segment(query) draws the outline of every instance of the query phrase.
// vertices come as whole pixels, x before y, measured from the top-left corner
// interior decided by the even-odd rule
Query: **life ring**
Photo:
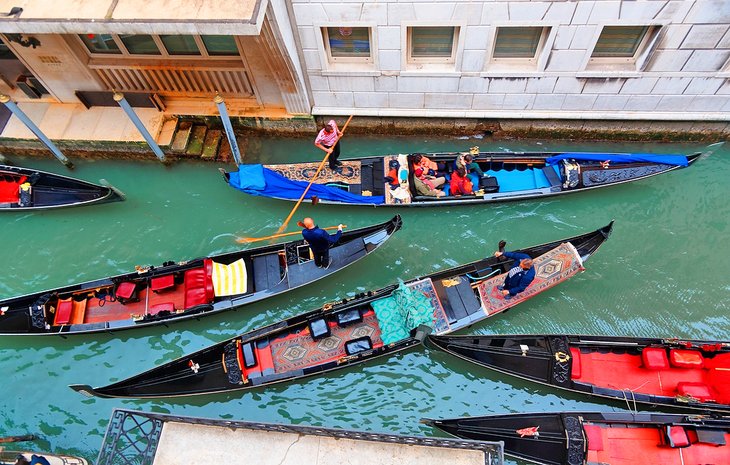
[[[569,361],[571,357],[567,354],[565,352],[559,351],[555,353],[555,358],[558,363],[565,363]]]

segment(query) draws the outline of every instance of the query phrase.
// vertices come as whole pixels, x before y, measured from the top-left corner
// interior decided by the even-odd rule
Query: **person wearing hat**
[[[512,267],[508,272],[503,285],[497,286],[497,288],[505,298],[505,300],[509,300],[525,290],[534,279],[536,272],[534,267],[532,258],[526,254],[518,252],[504,252],[498,251],[494,253],[495,258],[503,256],[510,259],[514,260]]]
[[[334,171],[339,166],[343,164],[337,160],[340,154],[340,144],[339,140],[343,133],[338,128],[336,123],[333,119],[323,125],[314,142],[315,146],[326,152],[331,152],[328,159],[330,169]]]
[[[332,245],[338,242],[342,235],[343,224],[338,225],[338,232],[331,236],[327,231],[318,227],[314,222],[312,218],[308,217],[297,223],[299,226],[304,228],[302,232],[303,237],[308,243],[314,258],[315,265],[320,268],[328,268],[330,263],[329,250]]]

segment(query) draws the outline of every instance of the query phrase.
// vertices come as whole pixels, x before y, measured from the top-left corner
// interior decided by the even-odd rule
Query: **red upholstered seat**
[[[571,379],[580,379],[582,374],[581,355],[579,349],[572,347],[571,346],[570,350],[572,362],[571,369]]]
[[[62,325],[70,323],[71,314],[73,309],[73,303],[71,298],[64,300],[59,300],[58,306],[56,310],[56,314],[54,324],[57,325]]]
[[[0,203],[17,203],[19,200],[19,186],[27,179],[24,175],[19,178],[12,175],[0,175]]]
[[[215,297],[212,279],[212,260],[205,258],[203,267],[193,269],[186,271],[184,275],[185,295],[185,309],[190,308],[198,305],[211,303]]]
[[[166,311],[173,312],[175,311],[174,302],[163,302],[165,303],[160,303],[150,306],[149,311],[148,309],[149,314],[154,315],[162,311]]]
[[[131,299],[136,289],[136,284],[131,282],[123,282],[118,285],[116,292],[116,297],[123,299]]]
[[[641,352],[643,364],[645,368],[652,370],[660,370],[669,368],[669,364],[665,348],[650,347],[646,347]]]
[[[175,287],[174,276],[171,274],[167,275],[156,277],[151,280],[151,290],[155,292],[159,292],[171,289]]]
[[[714,395],[710,387],[706,383],[686,382],[681,382],[677,384],[677,392],[681,395],[690,396],[704,402],[707,401],[714,400]]]
[[[683,426],[672,425],[668,427],[666,432],[669,446],[675,448],[688,447],[690,444],[689,438],[686,431]]]
[[[600,451],[604,450],[602,434],[600,426],[594,425],[584,424],[583,426],[588,442],[588,450],[596,451]]]
[[[695,350],[671,349],[670,352],[670,362],[671,366],[679,368],[704,368],[704,360],[702,355],[699,351]]]

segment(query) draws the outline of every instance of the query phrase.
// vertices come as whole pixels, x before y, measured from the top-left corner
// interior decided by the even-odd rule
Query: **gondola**
[[[489,441],[504,441],[505,454],[545,465],[646,465],[702,465],[730,463],[730,418],[696,415],[625,413],[536,413],[487,416],[423,421],[459,438]]]
[[[19,456],[21,456],[28,461],[25,463],[44,463],[39,461],[33,461],[35,457],[41,457],[47,461],[50,465],[88,465],[88,463],[85,459],[78,457],[36,452],[0,450],[0,465],[16,465],[24,462],[18,462]]]
[[[632,153],[514,152],[473,152],[474,159],[485,174],[471,195],[433,197],[420,195],[415,190],[413,158],[406,155],[373,156],[342,160],[342,165],[333,171],[326,166],[304,197],[320,203],[385,207],[429,207],[462,204],[472,205],[548,197],[595,189],[635,181],[689,166],[703,156],[713,152],[723,144],[718,143],[707,147],[707,151],[684,155],[659,155]],[[318,163],[294,163],[274,165],[244,164],[238,166],[238,171],[223,172],[225,180],[230,186],[247,194],[291,201],[298,200],[317,171]],[[450,176],[455,167],[455,159],[461,152],[423,154]]]
[[[112,186],[108,185],[98,185],[81,180],[38,170],[5,165],[0,165],[0,211],[25,211],[54,209],[64,207],[80,206],[124,200],[124,195]]]
[[[241,390],[297,379],[341,368],[414,347],[420,344],[429,332],[444,334],[461,329],[498,314],[566,280],[583,270],[583,264],[609,237],[613,223],[589,233],[521,250],[535,259],[536,278],[526,290],[510,300],[506,300],[496,287],[504,282],[505,273],[511,268],[513,261],[492,256],[478,261],[389,286],[326,305],[321,308],[243,334],[105,387],[93,388],[87,385],[71,385],[72,389],[89,396],[108,397],[173,397]]]
[[[303,239],[180,262],[165,262],[161,267],[141,267],[130,273],[8,299],[0,301],[0,335],[67,335],[114,331],[179,321],[238,308],[294,289],[331,275],[375,251],[401,227],[401,216],[395,216],[389,221],[376,225],[344,232],[341,238],[330,250],[330,265],[326,268],[317,268],[310,256],[310,249]]]
[[[525,379],[577,392],[620,400],[635,409],[637,403],[668,407],[694,408],[709,411],[730,412],[730,342],[599,336],[534,335],[486,336],[430,336],[430,345],[482,366]]]

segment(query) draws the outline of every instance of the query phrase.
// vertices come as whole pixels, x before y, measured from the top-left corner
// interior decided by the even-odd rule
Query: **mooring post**
[[[27,128],[37,136],[47,147],[54,155],[59,160],[69,169],[73,169],[73,163],[66,157],[60,151],[52,142],[27,116],[11,99],[8,95],[0,94],[0,103],[2,103],[19,119],[25,124]]]
[[[165,156],[161,149],[137,115],[136,113],[125,99],[123,93],[119,92],[115,92],[113,98],[120,106],[131,120],[142,135],[151,149],[160,161],[164,163],[166,160]]]
[[[218,109],[231,150],[231,151],[237,166],[241,164],[241,157],[240,153],[227,110],[224,100],[218,93],[213,100]]]

